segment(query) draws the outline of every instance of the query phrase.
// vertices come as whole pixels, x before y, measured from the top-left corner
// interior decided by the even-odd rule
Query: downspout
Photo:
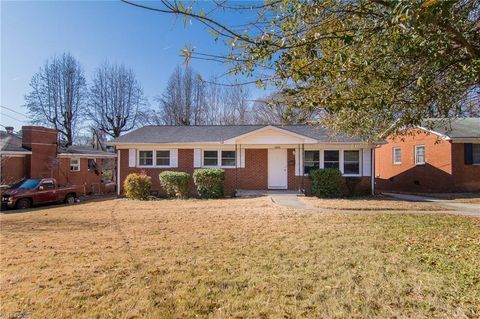
[[[236,195],[238,188],[238,160],[240,157],[240,162],[241,160],[241,150],[239,154],[238,152],[239,150],[236,143],[235,146],[235,158],[236,156],[235,163],[235,186],[234,197],[236,197]]]
[[[371,194],[372,196],[375,195],[375,147],[373,148],[371,148]]]
[[[116,164],[117,168],[117,172],[116,176],[117,180],[117,196],[120,196],[121,189],[120,184],[120,158],[121,160],[120,151],[122,150],[118,149],[117,150],[117,162]]]
[[[298,157],[299,159],[299,172],[301,175],[301,192],[304,193],[305,193],[304,178],[304,173],[302,168],[303,164],[304,156],[304,144],[301,144],[301,151]]]

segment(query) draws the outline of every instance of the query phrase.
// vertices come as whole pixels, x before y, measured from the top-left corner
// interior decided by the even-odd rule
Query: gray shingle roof
[[[83,155],[81,154],[87,155],[108,156],[116,156],[115,152],[104,151],[92,148],[93,147],[83,146],[78,146],[72,145],[74,146],[70,146],[67,148],[62,147],[59,151],[62,154],[74,154]]]
[[[202,143],[221,142],[260,129],[270,125],[206,125],[202,126],[146,126],[128,133],[112,141],[113,144],[120,143],[128,144],[145,143]],[[350,142],[354,143],[363,141],[360,139],[337,135],[338,136],[329,135],[327,130],[318,126],[298,125],[287,125],[283,126],[277,125],[273,125],[285,130],[324,142]]]
[[[453,139],[464,138],[480,138],[480,118],[459,118],[455,119],[427,119],[425,122],[425,126],[433,131],[449,137]]]
[[[27,148],[22,147],[22,138],[19,136],[15,134],[11,134],[3,131],[0,131],[0,140],[1,152],[15,152],[30,153],[30,150],[26,149]]]

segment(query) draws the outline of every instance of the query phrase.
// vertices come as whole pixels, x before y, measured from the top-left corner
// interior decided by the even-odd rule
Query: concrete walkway
[[[322,211],[322,209],[309,205],[300,200],[296,194],[274,194],[270,195],[272,202],[278,205],[289,208],[305,210],[311,210]]]
[[[435,204],[435,205],[449,209],[455,210],[455,213],[467,216],[471,216],[480,217],[480,204],[470,203],[462,203],[454,202],[447,200],[435,198],[424,196],[405,194],[391,193],[383,193],[383,195],[391,197],[397,199],[416,202],[430,202]]]

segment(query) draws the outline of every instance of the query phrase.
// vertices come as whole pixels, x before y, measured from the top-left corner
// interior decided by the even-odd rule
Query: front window
[[[71,158],[70,161],[70,171],[75,172],[81,171],[80,170],[80,159],[76,158]]]
[[[416,165],[420,165],[425,164],[425,146],[423,145],[416,145],[415,148],[415,163]]]
[[[139,151],[139,165],[142,166],[152,166],[153,164],[153,151]]]
[[[337,150],[331,150],[327,151],[328,150],[324,151],[324,168],[334,168],[339,169],[339,151]]]
[[[236,163],[235,156],[235,151],[222,151],[222,166],[235,166],[235,161]]]
[[[218,152],[216,151],[204,151],[204,166],[218,166]]]
[[[313,169],[318,169],[320,166],[320,160],[319,151],[305,151],[304,154],[304,173],[307,174]]]
[[[401,148],[399,147],[394,147],[393,150],[393,164],[401,164]]]
[[[358,175],[360,172],[360,154],[358,150],[347,150],[349,151],[344,151],[344,174]]]
[[[170,151],[168,150],[163,150],[159,151],[156,151],[156,165],[159,166],[169,166],[170,164]]]
[[[480,144],[472,144],[472,163],[475,164],[480,164]]]

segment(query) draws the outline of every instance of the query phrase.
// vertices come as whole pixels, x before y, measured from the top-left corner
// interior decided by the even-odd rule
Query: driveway
[[[455,213],[463,215],[470,216],[480,217],[480,204],[472,203],[462,203],[454,202],[447,200],[429,197],[425,196],[405,194],[391,193],[384,193],[382,194],[397,199],[418,202],[430,202],[434,203],[439,206],[450,209],[455,210]]]

